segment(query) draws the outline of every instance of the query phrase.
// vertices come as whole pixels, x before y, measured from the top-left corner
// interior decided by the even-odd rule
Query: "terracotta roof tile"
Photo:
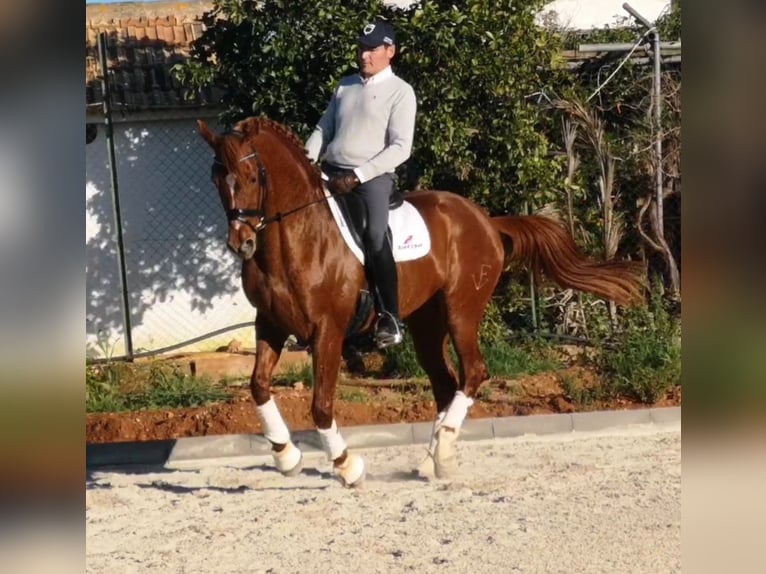
[[[169,68],[188,58],[191,43],[202,35],[204,28],[201,19],[204,12],[213,7],[211,1],[173,2],[99,4],[86,4],[86,102],[91,105],[103,101],[100,79],[101,74],[98,56],[98,34],[107,32],[107,61],[114,108],[164,108],[215,103],[220,100],[219,90],[211,89],[192,102],[185,100],[183,88],[173,78]]]

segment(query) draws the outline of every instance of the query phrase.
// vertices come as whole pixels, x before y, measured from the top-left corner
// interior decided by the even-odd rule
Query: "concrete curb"
[[[230,459],[240,457],[270,456],[270,445],[262,435],[222,435],[184,438],[160,441],[99,444],[86,445],[86,469],[137,465],[162,466],[207,459]],[[535,435],[594,431],[639,424],[672,425],[681,421],[681,407],[631,410],[521,416],[467,420],[461,429],[460,440],[464,441]],[[430,440],[432,423],[400,423],[397,424],[342,427],[342,433],[349,447],[356,449],[360,448],[423,444]],[[317,433],[313,431],[299,431],[292,433],[293,440],[305,454],[322,452]]]

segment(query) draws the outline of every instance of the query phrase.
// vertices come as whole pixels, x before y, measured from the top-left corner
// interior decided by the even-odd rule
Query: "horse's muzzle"
[[[255,238],[243,241],[238,246],[234,246],[230,241],[228,244],[229,249],[233,252],[239,257],[243,260],[251,259],[254,255],[256,250]]]
[[[251,259],[254,255],[256,250],[256,235],[249,233],[247,228],[239,225],[233,225],[229,231],[229,236],[227,244],[228,248],[236,255],[243,260]]]

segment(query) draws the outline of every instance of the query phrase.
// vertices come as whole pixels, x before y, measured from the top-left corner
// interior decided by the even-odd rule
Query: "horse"
[[[198,120],[199,133],[215,153],[211,175],[229,222],[227,247],[241,259],[241,282],[246,297],[256,309],[256,358],[249,385],[266,438],[271,444],[275,467],[287,477],[302,470],[302,455],[270,394],[271,377],[287,338],[291,334],[311,348],[314,383],[311,412],[324,451],[333,463],[333,475],[345,486],[361,485],[367,472],[362,457],[349,451],[333,416],[334,396],[348,327],[366,284],[363,266],[350,252],[332,215],[320,168],[306,157],[302,142],[288,127],[264,117],[253,117],[238,122],[229,131],[215,135],[203,120]],[[563,287],[592,293],[625,306],[640,302],[644,295],[639,263],[626,261],[593,262],[581,253],[570,234],[556,220],[536,215],[491,216],[473,201],[448,191],[419,190],[406,193],[406,198],[420,213],[430,234],[430,249],[424,257],[398,263],[400,314],[411,336],[418,360],[430,381],[437,409],[430,440],[420,471],[439,477],[449,477],[457,467],[454,442],[481,383],[490,377],[478,343],[479,324],[503,271],[510,262],[519,261]],[[360,333],[371,330],[375,317],[371,310],[359,325]],[[448,355],[449,340],[460,362],[457,374]]]

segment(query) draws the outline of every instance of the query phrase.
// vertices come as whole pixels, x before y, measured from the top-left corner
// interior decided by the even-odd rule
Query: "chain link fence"
[[[252,322],[256,312],[242,294],[239,279],[239,261],[225,249],[226,221],[216,192],[210,181],[211,151],[197,133],[196,114],[169,111],[122,117],[116,113],[113,132],[114,166],[109,163],[107,128],[102,124],[89,124],[86,150],[87,350],[91,357],[152,354],[178,349],[211,350],[237,337],[247,347],[253,344]],[[122,226],[123,254],[126,276],[121,280],[110,168],[115,170]],[[127,324],[122,312],[121,283],[124,287],[129,309]],[[133,349],[126,349],[125,330],[130,329]],[[218,130],[214,116],[207,112],[207,121]]]

